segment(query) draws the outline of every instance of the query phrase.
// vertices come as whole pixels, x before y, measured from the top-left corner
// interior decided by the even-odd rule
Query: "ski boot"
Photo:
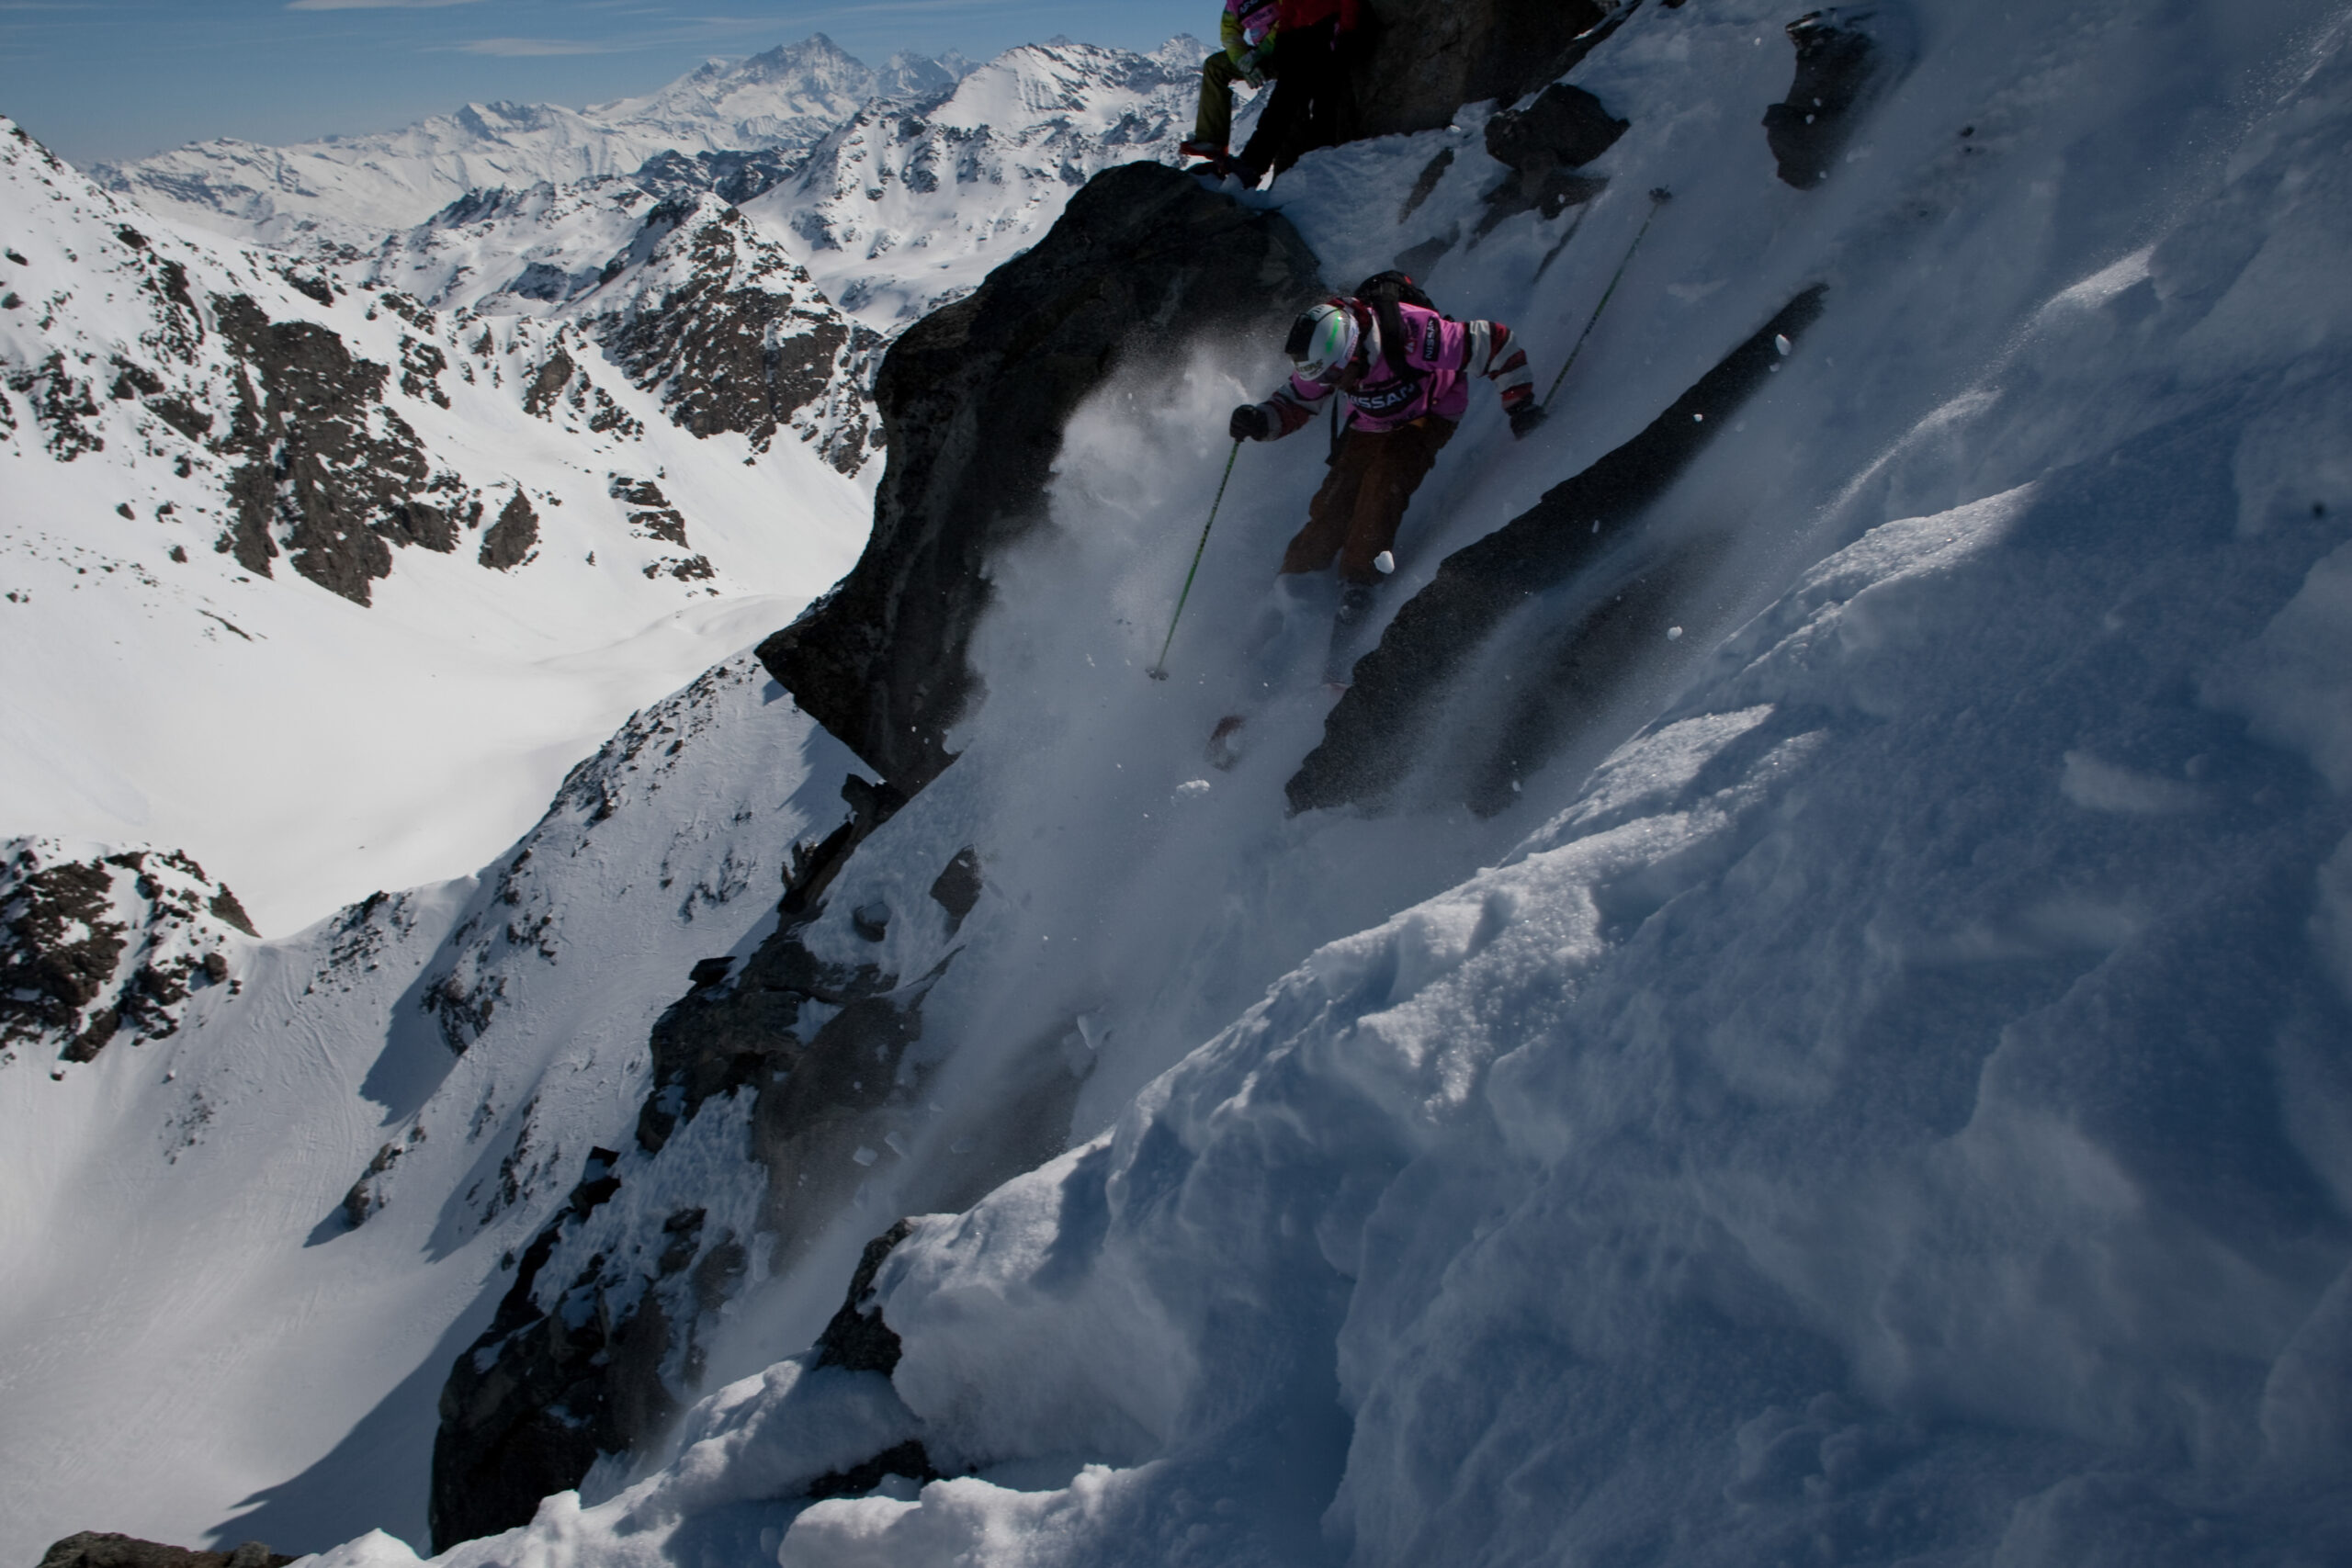
[[[1180,155],[1186,158],[1203,160],[1200,164],[1190,168],[1188,172],[1206,175],[1214,179],[1222,180],[1233,169],[1233,163],[1225,145],[1188,139],[1180,143]]]

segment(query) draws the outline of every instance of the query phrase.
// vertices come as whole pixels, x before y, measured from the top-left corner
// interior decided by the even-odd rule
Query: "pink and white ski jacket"
[[[1360,304],[1355,307],[1369,369],[1366,378],[1349,396],[1351,428],[1383,433],[1428,416],[1458,422],[1468,409],[1468,378],[1478,375],[1496,382],[1507,413],[1532,401],[1532,373],[1525,355],[1504,322],[1484,321],[1457,321],[1434,310],[1401,302],[1397,308],[1407,337],[1403,357],[1411,374],[1399,377],[1387,360],[1374,312]],[[1333,387],[1294,375],[1284,388],[1261,406],[1272,416],[1275,439],[1300,430],[1318,413]]]

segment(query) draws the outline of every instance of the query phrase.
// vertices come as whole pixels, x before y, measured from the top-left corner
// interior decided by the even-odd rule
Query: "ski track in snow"
[[[1676,191],[1538,437],[1513,445],[1481,392],[1414,505],[1383,615],[1546,489],[1631,435],[1792,295],[1826,281],[1828,313],[1623,548],[1721,534],[1716,560],[1612,705],[1482,820],[1450,804],[1447,758],[1430,758],[1383,812],[1283,816],[1282,784],[1321,730],[1318,656],[1264,581],[1319,472],[1318,433],[1244,454],[1170,663],[1177,679],[1144,682],[1222,459],[1222,411],[1273,385],[1273,344],[1207,345],[1107,387],[1072,423],[1054,524],[1005,562],[975,654],[990,694],[955,740],[962,760],[862,847],[806,939],[818,953],[907,976],[959,950],[927,1001],[919,1116],[796,1269],[731,1308],[711,1382],[667,1451],[451,1551],[450,1567],[775,1560],[784,1564],[1989,1561],[2005,1564],[2327,1561],[2352,1543],[2352,27],[2340,7],[2096,5],[1981,25],[1980,9],[1914,6],[1919,61],[1810,192],[1776,183],[1751,110],[1785,90],[1784,17],[1754,0],[1644,9],[1574,74],[1631,125],[1589,212],[1521,217],[1465,243],[1494,175],[1481,121],[1311,155],[1271,191],[1341,285],[1452,231],[1427,272],[1455,314],[1498,315],[1526,334],[1545,380],[1641,219],[1643,190]],[[382,1030],[481,886],[407,895],[406,967],[353,1002],[349,1037],[292,1032],[295,973],[326,929],[262,949],[244,997],[287,1002],[280,1047],[206,1019],[169,1048],[210,1065],[220,1105],[294,1117],[240,1084],[318,1057],[313,1117],[349,1123],[339,1150],[246,1233],[254,1293],[322,1266],[290,1244],[370,1148],[413,1117],[430,1132],[368,1224],[315,1250],[356,1269],[409,1262],[410,1309],[370,1361],[388,1431],[419,1430],[525,1209],[453,1248],[441,1226],[468,1179],[492,1169],[537,1093],[549,1186],[574,1180],[582,1140],[620,1147],[633,1104],[553,1070],[592,1059],[618,1084],[691,957],[747,948],[655,916],[641,872],[668,804],[632,801],[603,883],[543,869],[562,957],[498,950],[508,1002],[449,1072],[446,1046]],[[59,1247],[59,1292],[118,1279],[95,1240],[125,1223],[62,1170],[103,1159],[116,1204],[269,1185],[241,1168],[194,1180],[191,1161],[262,1162],[268,1140],[206,1134],[172,1168],[178,1185],[114,1174],[168,1102],[156,1046],[116,1050],[62,1083],[1,1069],[7,1257]],[[906,1354],[890,1380],[791,1359],[838,1302],[855,1248],[907,1206],[952,1182],[957,1122],[1039,1061],[1075,1079],[1072,1148],[963,1213],[935,1214],[876,1281]],[[754,678],[707,733],[710,786],[789,818],[741,837],[772,859],[822,828],[844,758]],[[330,1505],[302,1431],[223,1466],[239,1485],[311,1465],[279,1516],[324,1568],[402,1568],[421,1544],[412,1470]],[[72,1450],[28,1491],[66,1528],[240,1539],[225,1475],[126,1499],[97,1468],[122,1450]],[[91,1372],[49,1339],[72,1295],[11,1295],[6,1342],[43,1348],[11,1375],[48,1404],[130,1410],[223,1332]],[[761,1176],[702,1150],[623,1158],[624,1190],[741,1203]],[[807,1505],[813,1479],[917,1436],[949,1479]],[[1544,649],[1577,584],[1536,597],[1450,696],[1460,707]],[[959,848],[978,850],[982,903],[953,936],[922,901]],[[1251,704],[1248,750],[1228,774],[1200,744],[1219,715]],[[121,1337],[161,1319],[145,1282],[120,1287]],[[1400,194],[1442,149],[1454,166],[1408,220]],[[285,1342],[306,1355],[373,1344],[363,1325]],[[670,943],[642,971],[599,965],[652,929]],[[364,1070],[407,1075],[399,1106],[350,1086]],[[878,945],[846,913],[877,900],[898,912]],[[223,1222],[187,1220],[186,1248],[220,1246]]]

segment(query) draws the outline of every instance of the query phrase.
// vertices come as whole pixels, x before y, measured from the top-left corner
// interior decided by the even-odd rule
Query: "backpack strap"
[[[1370,305],[1383,339],[1383,357],[1394,378],[1409,380],[1421,379],[1426,373],[1413,369],[1405,358],[1408,340],[1401,315],[1401,306],[1406,302],[1434,310],[1434,303],[1408,274],[1391,268],[1366,277],[1358,287],[1355,297]]]

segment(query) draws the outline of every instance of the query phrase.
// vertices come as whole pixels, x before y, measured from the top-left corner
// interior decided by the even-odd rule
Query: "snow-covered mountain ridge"
[[[1148,54],[1061,40],[1013,49],[985,63],[898,57],[875,73],[819,35],[731,66],[716,62],[650,96],[579,112],[543,106],[478,106],[395,132],[278,149],[216,141],[93,172],[103,186],[184,223],[328,261],[351,283],[397,288],[434,306],[545,313],[590,289],[634,230],[637,204],[707,188],[733,203],[816,276],[828,296],[879,330],[891,332],[977,284],[989,268],[1046,231],[1070,191],[1107,166],[1138,158],[1170,162],[1192,126],[1204,44],[1182,35]],[[1262,99],[1246,95],[1239,131],[1246,136]]]
[[[41,1518],[313,1546],[327,1517],[390,1522],[322,1556],[328,1568],[413,1563],[420,1432],[435,1393],[519,1375],[578,1483],[446,1563],[1741,1562],[2306,1563],[2344,1555],[2352,1238],[2346,544],[2352,19],[2344,7],[2086,5],[1984,27],[1979,9],[1929,3],[1837,22],[1868,91],[1805,108],[1771,10],[1732,0],[1631,12],[1571,73],[1626,130],[1567,185],[1576,200],[1497,214],[1494,118],[1317,152],[1232,221],[1292,227],[1338,283],[1411,254],[1442,304],[1510,320],[1549,378],[1646,220],[1647,236],[1536,437],[1514,444],[1481,400],[1415,501],[1369,656],[1337,709],[1317,684],[1329,606],[1269,599],[1263,581],[1320,474],[1318,439],[1242,451],[1168,667],[1145,682],[1227,456],[1225,411],[1274,384],[1275,344],[1254,334],[1169,344],[1103,331],[1057,431],[1037,515],[909,592],[978,606],[944,772],[824,791],[846,760],[746,663],[633,725],[479,886],[407,896],[401,963],[360,1006],[277,990],[290,1064],[304,1019],[345,1077],[317,1167],[272,1187],[223,1162],[204,1191],[270,1193],[241,1278],[337,1282],[338,1327],[282,1334],[316,1368],[375,1328],[368,1268],[406,1265],[366,1391],[305,1393],[309,1427],[164,1497],[119,1500],[51,1470]],[[95,1147],[90,1106],[144,1130],[164,1103],[129,1043],[64,1074],[0,1070],[41,1153]],[[1375,712],[1391,764],[1344,809],[1286,811],[1303,759]],[[786,907],[679,902],[667,857],[722,888],[729,854],[786,886]],[[202,992],[167,1047],[229,1070],[259,1060]],[[685,1402],[669,1444],[605,1450],[620,1391]],[[993,1134],[1067,1151],[969,1202]],[[1434,693],[1408,682],[1436,610],[1470,604]],[[164,1301],[120,1281],[83,1364]],[[179,1388],[250,1390],[191,1348]],[[10,1235],[80,1210],[50,1185]],[[502,1427],[461,1410],[446,1426],[494,1455]],[[1243,744],[1220,770],[1202,742],[1236,712]],[[103,1392],[175,1371],[167,1344]],[[642,972],[599,973],[634,941],[661,949]],[[261,950],[323,993],[307,949]],[[54,1409],[70,1371],[18,1373]],[[989,310],[988,290],[951,307],[941,335]],[[870,576],[915,558],[877,536]],[[1097,191],[1178,182],[1128,170]]]
[[[970,64],[953,53],[939,62],[901,55],[876,73],[819,35],[734,62],[712,61],[654,94],[575,110],[550,105],[478,104],[393,131],[280,147],[219,140],[91,171],[101,185],[163,214],[230,238],[272,243],[373,245],[385,232],[410,228],[470,190],[571,183],[595,175],[626,174],[659,153],[805,149],[873,96],[918,99],[938,96]]]
[[[187,234],[96,187],[13,126],[1,134],[0,458],[11,476],[0,523],[1,642],[13,679],[0,696],[9,829],[186,851],[239,889],[267,931],[296,930],[341,899],[493,852],[619,712],[682,681],[837,576],[863,535],[864,491],[853,479],[878,442],[866,389],[879,337],[831,307],[805,271],[707,193],[640,215],[597,298],[558,321],[432,310],[395,289],[352,288],[318,267]],[[252,725],[245,746],[223,748],[209,701]],[[280,800],[311,803],[289,829]]]
[[[1176,144],[1190,132],[1203,45],[1182,37],[1150,55],[1068,42],[1014,48],[922,99],[876,95],[840,117],[808,145],[686,159],[674,150],[626,172],[469,193],[429,220],[383,238],[368,255],[340,262],[337,273],[355,286],[396,288],[438,308],[561,315],[599,287],[606,266],[627,248],[650,202],[686,199],[702,188],[734,203],[754,228],[808,267],[830,299],[888,333],[976,286],[988,271],[1046,233],[1072,191],[1102,169],[1137,159],[1176,163]]]

